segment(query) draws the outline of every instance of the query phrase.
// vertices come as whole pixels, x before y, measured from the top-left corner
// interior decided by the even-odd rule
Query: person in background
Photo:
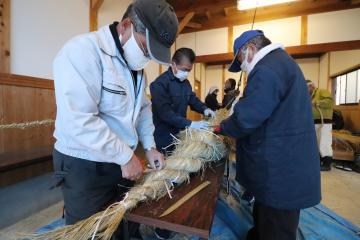
[[[331,171],[331,166],[333,154],[332,143],[332,126],[333,108],[334,102],[331,94],[328,90],[316,88],[315,84],[310,80],[306,80],[308,86],[308,90],[311,96],[312,100],[312,108],[313,116],[317,137],[319,153],[320,153],[320,167],[321,171]]]
[[[236,89],[236,80],[232,78],[230,78],[226,80],[224,90],[224,95],[222,103],[222,108],[226,108],[228,110],[232,107],[232,103],[233,103],[240,92]]]
[[[229,70],[231,72],[245,71],[247,76],[247,83],[242,98],[235,104],[233,114],[221,122],[214,132],[236,138],[236,178],[243,187],[256,197],[253,209],[254,226],[248,231],[247,240],[296,240],[300,209],[308,208],[319,203],[321,198],[320,183],[320,169],[315,130],[312,117],[311,102],[303,74],[294,60],[287,54],[282,45],[273,43],[259,30],[251,30],[243,33],[234,41],[234,50],[235,56]]]
[[[207,107],[214,111],[215,111],[221,108],[221,107],[217,99],[217,96],[219,92],[219,89],[217,87],[213,86],[214,87],[210,87],[208,94],[205,99],[205,103]]]
[[[172,58],[172,63],[168,70],[162,74],[154,81],[150,85],[150,91],[152,99],[153,120],[155,127],[155,131],[154,135],[156,144],[158,151],[165,153],[170,153],[173,147],[169,146],[173,143],[173,136],[177,135],[179,132],[187,127],[197,129],[207,129],[209,124],[205,121],[192,121],[188,119],[186,115],[188,106],[194,111],[204,115],[214,117],[215,113],[203,103],[198,98],[193,91],[190,83],[187,79],[189,73],[193,67],[195,59],[195,54],[193,50],[189,48],[181,48],[176,50]]]
[[[178,26],[178,22],[173,8],[165,0],[135,0],[128,7],[121,21],[102,27],[97,31],[78,36],[68,41],[55,58],[53,65],[57,111],[54,136],[56,140],[53,156],[56,186],[61,186],[65,205],[65,216],[66,224],[74,224],[102,210],[115,201],[119,201],[128,189],[143,173],[144,167],[141,160],[134,152],[140,140],[147,159],[152,168],[159,169],[164,167],[164,156],[156,150],[153,133],[154,127],[152,120],[151,104],[146,95],[146,82],[144,78],[143,70],[151,59],[163,64],[170,63],[170,48],[176,38]]]

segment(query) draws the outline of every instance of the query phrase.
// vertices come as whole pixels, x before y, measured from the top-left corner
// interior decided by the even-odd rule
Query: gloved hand
[[[204,114],[206,117],[210,117],[214,118],[215,116],[215,112],[208,108],[206,110],[205,108]]]
[[[194,129],[203,130],[208,130],[209,126],[208,122],[204,121],[192,121],[190,126],[189,127]]]

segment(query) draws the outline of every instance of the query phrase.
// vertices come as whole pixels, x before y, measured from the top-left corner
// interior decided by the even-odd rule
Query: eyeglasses
[[[141,41],[137,38],[135,33],[139,34],[141,34],[137,32],[134,26],[134,31],[135,29],[134,34],[135,39],[140,45],[140,47],[142,51],[144,54],[144,56],[150,59],[151,58],[149,53],[146,47],[145,48]],[[146,36],[145,37],[146,39]]]

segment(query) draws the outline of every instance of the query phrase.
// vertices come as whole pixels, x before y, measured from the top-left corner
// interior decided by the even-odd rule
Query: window
[[[360,99],[360,70],[358,67],[358,69],[350,71],[350,72],[337,76],[334,79],[334,88],[335,92],[334,92],[336,103],[336,105],[345,104],[351,104],[358,103]]]

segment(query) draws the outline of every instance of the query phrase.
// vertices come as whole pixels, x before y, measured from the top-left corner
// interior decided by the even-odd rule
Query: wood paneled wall
[[[344,105],[336,106],[335,109],[337,109],[341,111],[344,119],[345,124],[344,128],[351,131],[355,131],[360,132],[360,102],[356,105]]]
[[[49,80],[15,75],[0,74],[0,124],[6,124],[48,119],[54,119],[56,110],[53,86],[53,81]],[[6,152],[19,151],[43,146],[52,145],[54,141],[53,135],[54,125],[49,126],[42,126],[21,130],[23,129],[4,129],[0,130],[0,153]]]

